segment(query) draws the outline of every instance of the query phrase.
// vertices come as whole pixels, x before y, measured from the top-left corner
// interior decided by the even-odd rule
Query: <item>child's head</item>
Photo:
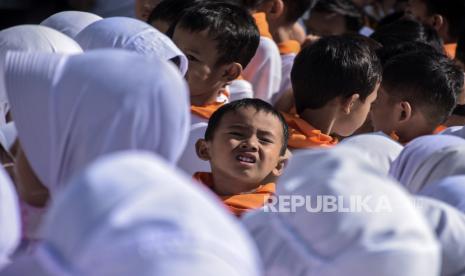
[[[357,7],[353,4],[351,0],[319,0],[311,11],[310,18],[305,23],[308,32],[320,36],[335,35],[339,35],[347,33],[357,33],[362,28],[363,24],[362,14]]]
[[[459,36],[465,29],[465,1],[461,0],[410,0],[407,10],[412,15],[421,22],[431,26],[437,30],[444,42],[449,43],[456,42]]]
[[[140,19],[138,20],[146,21],[155,7],[163,1],[161,0],[136,0],[135,3],[135,12],[136,18]]]
[[[175,27],[172,39],[178,47],[182,50],[189,60],[189,68],[187,74],[187,80],[190,88],[191,98],[208,98],[217,92],[229,82],[237,78],[253,57],[258,47],[260,36],[252,16],[243,8],[232,4],[207,2],[186,10]]]
[[[167,33],[172,25],[176,23],[182,15],[185,10],[190,8],[201,3],[206,1],[204,0],[170,0],[168,1],[163,1],[156,6],[152,11],[148,17],[147,23],[153,26],[163,33]]]
[[[310,46],[303,49],[296,58],[291,73],[291,77],[297,111],[301,116],[307,109],[314,110],[326,109],[327,117],[331,116],[334,121],[332,132],[342,136],[349,136],[363,124],[366,119],[372,102],[376,99],[377,91],[381,80],[382,68],[375,51],[378,44],[367,38],[353,35],[345,35],[341,36],[330,36],[322,38]]]
[[[252,185],[262,184],[271,177],[281,175],[287,146],[288,134],[288,128],[283,116],[269,104],[259,99],[242,99],[225,105],[220,108],[211,116],[205,135],[205,139],[199,140],[196,146],[199,157],[210,162],[212,173],[224,178],[235,179],[240,183]]]
[[[384,65],[383,78],[378,98],[372,108],[371,117],[373,125],[376,131],[382,131],[388,134],[396,132],[402,142],[407,142],[421,135],[431,134],[437,126],[445,121],[452,111],[456,104],[456,98],[462,88],[464,80],[463,72],[446,56],[435,51],[413,51],[393,57]]]

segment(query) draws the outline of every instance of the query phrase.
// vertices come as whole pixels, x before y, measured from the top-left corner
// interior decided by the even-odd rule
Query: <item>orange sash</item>
[[[191,105],[191,112],[196,115],[200,116],[202,118],[209,119],[214,112],[223,105],[225,104],[223,103],[217,103],[219,102],[203,106],[195,106]]]
[[[301,50],[301,46],[299,42],[294,40],[289,40],[278,44],[278,47],[281,55],[296,54],[298,54],[300,51]]]
[[[433,132],[433,134],[438,134],[448,128],[446,127],[448,126],[443,125],[439,125]]]
[[[275,194],[275,183],[270,183],[260,186],[258,189],[251,193],[241,194],[230,196],[219,196],[228,209],[235,215],[239,217],[244,213],[249,210],[257,209],[262,207],[266,203],[270,197]],[[196,180],[201,183],[207,186],[208,188],[213,189],[214,184],[213,177],[211,173],[202,172],[198,172],[193,175],[194,180]]]
[[[444,49],[447,55],[448,56],[452,59],[454,59],[456,55],[457,44],[455,43],[449,43],[451,44],[446,44],[444,45]]]
[[[302,119],[297,116],[299,115],[292,115],[282,112],[281,112],[285,119],[289,127],[289,137],[288,146],[293,149],[312,148],[319,147],[328,148],[333,146],[337,144],[338,140],[328,135],[324,134],[319,130],[316,129]]]
[[[260,13],[255,13],[252,15],[258,28],[260,35],[260,36],[265,37],[272,39],[273,39],[271,34],[269,30],[269,25],[266,18],[266,14],[262,12],[258,12]]]

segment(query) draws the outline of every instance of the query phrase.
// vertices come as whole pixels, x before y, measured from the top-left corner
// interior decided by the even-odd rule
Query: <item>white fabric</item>
[[[1,126],[0,127],[0,142],[4,149],[8,151],[10,150],[16,140],[17,136],[17,131],[14,122],[10,122],[6,124]]]
[[[465,128],[462,126],[452,126],[454,127],[450,127],[440,133],[441,134],[448,135],[452,135],[460,137],[465,139]]]
[[[274,105],[280,98],[280,97],[288,91],[292,89],[291,77],[291,73],[295,58],[297,55],[293,53],[289,54],[281,55],[282,69],[282,74],[280,87],[278,93],[274,94],[272,101]]]
[[[102,19],[102,17],[88,12],[74,11],[64,11],[55,14],[42,21],[40,25],[49,27],[61,32],[67,35],[72,38],[75,38],[79,32],[80,32],[89,25],[97,21]]]
[[[207,130],[208,124],[206,123],[197,123],[199,124],[192,125],[190,133],[186,147],[178,163],[178,167],[185,171],[188,175],[192,175],[197,172],[210,172],[211,170],[209,162],[201,159],[197,156],[196,150],[195,146],[197,141],[200,139],[204,139],[206,128]]]
[[[465,214],[462,213],[446,204],[430,198],[415,196],[415,206],[422,211],[431,228],[435,233],[441,245],[442,257],[441,272],[440,276],[460,276],[465,275],[465,220]]]
[[[379,169],[387,175],[391,166],[392,162],[397,158],[403,149],[403,146],[389,137],[383,133],[379,132],[380,133],[374,133],[358,135],[347,138],[342,140],[337,146],[346,146],[351,147],[356,149],[363,154],[367,156],[370,161],[371,161],[373,166]]]
[[[429,135],[415,139],[406,145],[404,149],[399,156],[393,163],[389,173],[411,192],[415,194],[434,182],[446,177],[461,174],[465,174],[465,140],[460,138],[449,135]]]
[[[435,183],[434,183],[427,187],[418,194],[436,199],[444,202],[456,208],[465,214],[465,175],[460,175],[458,176],[453,176],[442,179]]]
[[[19,244],[21,231],[20,215],[17,195],[13,184],[4,169],[0,167],[0,271],[4,266],[8,264],[11,255]]]
[[[1,275],[54,275],[65,276],[69,275],[104,276],[108,275],[167,276],[189,275],[196,276],[260,276],[260,268],[257,255],[253,243],[236,220],[226,212],[219,201],[203,187],[192,182],[191,178],[167,165],[160,159],[153,155],[146,153],[123,152],[101,158],[74,179],[53,203],[44,223],[43,231],[45,239],[33,257],[24,257],[6,269]]]
[[[73,54],[82,52],[81,47],[73,40],[67,36],[53,29],[44,26],[34,25],[20,25],[0,31],[0,60],[3,59],[7,51],[12,50],[31,52],[42,52],[65,53]],[[6,121],[6,115],[9,110],[9,105],[3,82],[3,71],[0,70],[0,125],[4,125]]]
[[[282,71],[281,59],[278,48],[274,41],[266,37],[260,37],[260,41],[259,46],[254,56],[243,72],[243,76],[245,80],[249,81],[252,85],[255,97],[271,103],[272,98],[275,93],[278,93],[281,83],[281,69]]]
[[[187,139],[190,123],[188,111],[188,90],[185,82],[174,66],[156,58],[149,58],[123,50],[107,49],[92,51],[78,56],[68,56],[53,54],[41,54],[13,53],[7,54],[6,75],[7,90],[20,141],[32,167],[41,181],[52,191],[62,184],[74,173],[102,154],[129,149],[142,149],[158,153],[172,164],[176,163],[184,149]]]
[[[231,83],[227,88],[230,94],[230,96],[229,100],[232,101],[238,100],[246,98],[253,98],[254,96],[253,89],[251,83],[245,80],[235,80],[231,82]]]
[[[354,207],[351,212],[343,211],[324,212],[322,208],[309,212],[306,207],[297,207],[294,212],[275,212],[269,207],[246,215],[243,221],[257,244],[263,260],[267,276],[294,276],[308,275],[329,276],[351,275],[364,276],[387,276],[438,275],[440,267],[440,250],[432,232],[419,212],[416,211],[407,194],[400,186],[370,166],[369,161],[352,149],[337,147],[329,150],[300,151],[291,159],[286,171],[278,183],[277,188],[278,202],[275,206],[292,202],[291,196],[306,196],[310,198],[312,208],[317,208],[317,197],[322,195],[337,197],[337,205],[348,208],[355,197],[371,199],[365,202],[373,212],[367,209]],[[377,209],[382,198],[390,204],[390,208]]]
[[[136,52],[140,54],[151,56],[156,56],[163,60],[180,59],[179,67],[183,75],[187,72],[188,65],[188,61],[186,57],[172,41],[166,35],[144,22],[131,18],[117,17],[100,20],[90,25],[83,30],[77,35],[76,40],[85,51],[93,49],[106,48],[120,48]]]

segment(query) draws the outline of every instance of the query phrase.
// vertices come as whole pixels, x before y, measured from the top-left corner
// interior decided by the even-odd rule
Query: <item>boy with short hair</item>
[[[322,38],[310,46],[303,49],[296,58],[291,74],[294,97],[297,115],[284,114],[290,129],[289,147],[293,149],[316,148],[327,148],[337,144],[337,140],[332,134],[345,137],[351,135],[365,122],[372,103],[376,98],[379,85],[381,81],[382,68],[375,51],[376,44],[370,39],[357,35],[343,35],[341,36],[330,36]]]
[[[388,60],[384,66],[383,79],[378,97],[372,109],[371,118],[375,131],[382,131],[402,143],[407,143],[417,137],[434,133],[438,126],[446,121],[456,104],[456,99],[463,87],[464,79],[463,72],[446,56],[435,51],[424,51],[413,51],[398,55]]]
[[[211,173],[201,172],[194,174],[194,178],[207,186],[222,199],[231,212],[238,216],[249,210],[259,208],[265,204],[267,200],[275,191],[275,183],[277,179],[283,172],[288,136],[288,130],[287,125],[281,114],[274,109],[271,105],[259,99],[242,99],[225,105],[220,108],[211,116],[205,135],[205,139],[201,139],[196,143],[196,148],[199,158],[210,162]]]
[[[444,47],[449,56],[454,59],[457,45],[457,41],[461,33],[465,32],[465,1],[461,0],[409,0],[409,4],[407,8],[407,12],[413,15],[419,21],[436,29],[444,42]]]
[[[182,50],[189,60],[189,67],[186,77],[190,90],[191,110],[193,114],[191,123],[206,122],[213,112],[226,102],[218,99],[227,84],[239,77],[254,55],[259,43],[259,33],[252,17],[246,10],[239,6],[222,2],[211,2],[207,1],[186,10],[181,17],[175,27],[172,38],[175,44]]]

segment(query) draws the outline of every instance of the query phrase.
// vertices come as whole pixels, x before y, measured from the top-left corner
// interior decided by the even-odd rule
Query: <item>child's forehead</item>
[[[281,122],[278,117],[274,114],[270,112],[263,110],[258,110],[253,107],[242,107],[230,111],[225,114],[222,119],[221,125],[225,127],[232,127],[237,126],[252,127],[260,129],[268,129],[277,128],[282,129]]]

